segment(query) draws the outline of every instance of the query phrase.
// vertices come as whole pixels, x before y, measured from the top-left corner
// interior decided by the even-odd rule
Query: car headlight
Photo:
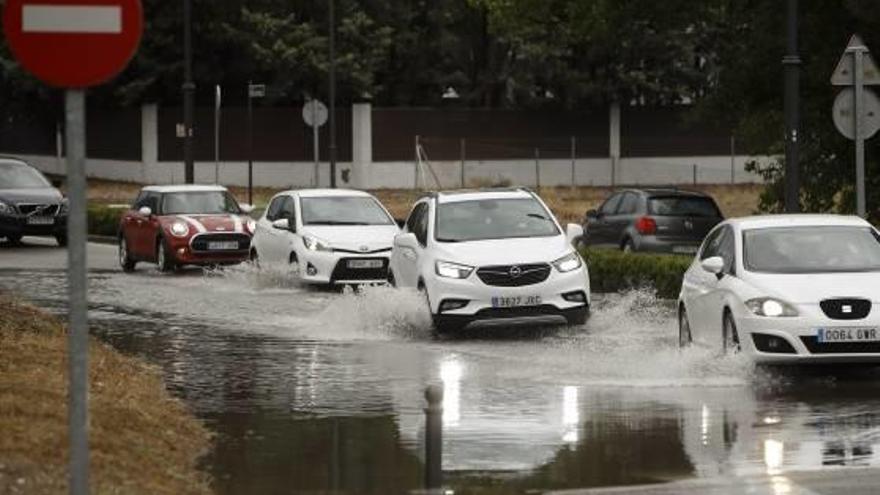
[[[563,273],[569,272],[577,269],[582,266],[582,261],[580,257],[577,253],[573,252],[553,262],[554,267],[560,272]]]
[[[756,315],[770,317],[791,317],[798,316],[797,310],[789,304],[783,301],[773,298],[765,297],[751,299],[745,302],[746,307]]]
[[[326,243],[312,236],[307,235],[303,237],[303,242],[306,248],[311,251],[332,251],[332,248]]]
[[[176,221],[171,224],[170,228],[170,232],[174,235],[178,237],[182,237],[186,236],[189,232],[189,227],[185,222],[181,221]]]
[[[15,213],[15,211],[12,206],[2,201],[0,201],[0,215],[11,215]]]
[[[460,264],[442,261],[437,261],[435,268],[437,275],[445,278],[464,279],[470,275],[474,269],[474,267]]]

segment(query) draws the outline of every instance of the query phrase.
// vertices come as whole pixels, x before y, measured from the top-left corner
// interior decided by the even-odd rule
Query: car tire
[[[679,324],[679,348],[686,348],[692,345],[693,343],[691,328],[686,310],[683,304],[680,307],[678,320]]]
[[[131,257],[127,241],[123,235],[119,237],[118,254],[119,261],[123,272],[127,273],[134,272],[137,263]]]
[[[259,256],[257,251],[256,248],[251,248],[249,255],[249,261],[255,266],[259,267]]]
[[[739,337],[735,321],[730,311],[726,310],[723,315],[722,344],[722,350],[725,355],[738,353],[741,348]]]
[[[630,253],[635,251],[635,247],[633,242],[631,238],[627,238],[621,246],[621,250],[625,253]]]
[[[460,323],[456,323],[445,321],[441,321],[438,316],[432,314],[432,322],[435,330],[437,334],[445,335],[459,332],[464,329],[465,324]]]
[[[389,268],[388,271],[386,279],[388,286],[396,288],[396,282],[393,271]]]
[[[157,248],[156,261],[158,270],[165,273],[174,271],[177,267],[172,258],[168,249],[165,239],[160,237],[157,243]]]
[[[57,234],[54,236],[59,247],[67,247],[68,243],[68,238],[66,234]]]

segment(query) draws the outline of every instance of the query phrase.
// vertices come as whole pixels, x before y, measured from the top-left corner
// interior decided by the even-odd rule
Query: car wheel
[[[725,355],[730,354],[735,354],[739,352],[741,347],[736,325],[732,315],[728,309],[724,314],[723,319],[723,351]]]
[[[133,272],[135,268],[136,263],[131,257],[128,247],[128,243],[124,236],[120,236],[119,241],[118,252],[120,265],[123,271],[127,273]]]
[[[249,260],[253,265],[258,266],[259,266],[259,256],[257,250],[253,247],[250,251],[249,256]]]
[[[633,242],[632,239],[627,238],[623,244],[621,248],[621,250],[625,253],[630,253],[635,251],[635,247]]]
[[[391,287],[396,287],[396,281],[392,270],[390,268],[388,271],[386,281],[387,279],[387,284]]]
[[[684,348],[689,347],[693,342],[689,319],[684,305],[681,305],[679,312],[679,347]]]
[[[157,244],[157,252],[156,257],[158,270],[161,272],[171,272],[175,270],[176,266],[170,254],[164,238],[160,238]]]
[[[55,237],[56,241],[60,248],[61,247],[67,247],[68,243],[68,238],[66,234],[56,234]]]

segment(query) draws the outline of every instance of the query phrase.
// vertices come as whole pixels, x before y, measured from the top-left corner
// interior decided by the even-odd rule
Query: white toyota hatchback
[[[727,220],[709,233],[692,265],[685,274],[679,300],[679,341],[683,347],[694,341],[728,351],[742,351],[762,363],[839,362],[880,362],[880,310],[873,311],[880,300],[880,235],[868,222],[856,217],[829,215],[778,215]]]
[[[400,230],[391,215],[377,199],[366,192],[340,189],[330,190],[314,189],[281,192],[272,198],[267,209],[257,223],[252,245],[251,260],[297,264],[299,277],[305,282],[320,284],[365,284],[386,282],[389,259],[394,237]]]
[[[470,326],[518,324],[583,324],[589,314],[590,292],[587,268],[571,242],[582,235],[582,227],[570,223],[565,232],[543,202],[532,192],[520,189],[433,193],[419,200],[410,213],[403,232],[395,238],[391,261],[391,282],[398,286],[418,288],[425,292],[436,329],[440,331],[455,330]]]

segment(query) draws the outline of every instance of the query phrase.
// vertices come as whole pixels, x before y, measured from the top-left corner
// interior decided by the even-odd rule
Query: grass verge
[[[110,347],[93,339],[90,344],[90,433],[92,494],[210,494],[208,479],[196,466],[197,459],[210,445],[210,433],[181,404],[167,393],[158,370],[135,358],[122,355]],[[65,328],[57,319],[0,292],[0,443],[0,493],[67,493],[67,349]]]
[[[588,264],[592,292],[611,292],[648,287],[655,289],[657,297],[665,299],[676,299],[679,293],[683,276],[694,259],[689,256],[629,253],[607,249],[582,249],[581,253]]]

